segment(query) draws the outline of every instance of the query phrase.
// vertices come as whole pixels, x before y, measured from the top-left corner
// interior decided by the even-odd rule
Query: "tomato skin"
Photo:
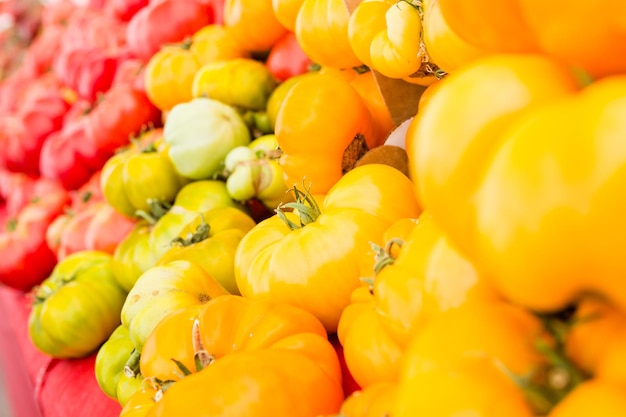
[[[205,26],[212,23],[214,18],[213,10],[194,0],[164,0],[152,2],[137,12],[129,22],[126,28],[126,41],[130,51],[136,56],[147,61],[167,43],[181,42],[188,36]]]
[[[130,20],[137,12],[149,4],[150,0],[110,0],[107,4],[112,13],[119,19],[126,22]]]
[[[244,109],[261,111],[265,109],[269,96],[276,86],[276,81],[267,66],[260,62],[250,58],[234,58],[234,59],[210,62],[202,66],[195,76],[192,87],[193,97],[207,97],[228,105]]]
[[[443,17],[460,37],[475,46],[492,52],[509,53],[531,53],[540,51],[534,33],[529,29],[520,1],[515,0],[499,2],[497,5],[489,1],[480,1],[461,4],[448,0],[438,0]],[[535,14],[542,13],[536,10]]]
[[[548,417],[580,417],[594,415],[600,415],[608,417],[616,417],[624,415],[626,411],[626,402],[624,395],[626,391],[626,384],[624,381],[618,382],[592,379],[581,384],[566,396],[548,415]]]
[[[122,324],[130,330],[130,337],[136,349],[141,350],[146,340],[157,324],[169,313],[185,306],[202,304],[213,298],[228,294],[226,290],[213,278],[206,273],[203,269],[189,261],[177,260],[164,265],[155,266],[149,269],[139,277],[124,302],[121,311]]]
[[[108,203],[121,214],[131,219],[135,218],[138,211],[149,212],[154,201],[168,204],[173,202],[179,190],[186,184],[187,180],[178,174],[169,158],[163,139],[163,131],[160,127],[143,133],[130,145],[110,158],[103,166],[100,181],[101,188]]]
[[[172,242],[171,247],[157,260],[157,265],[163,265],[176,260],[187,260],[193,262],[205,270],[208,274],[214,278],[231,294],[240,294],[235,281],[234,264],[234,258],[237,247],[243,237],[255,224],[254,220],[240,209],[233,207],[217,207],[208,211],[202,212],[177,235],[177,242]],[[209,228],[205,236],[198,231],[203,225]]]
[[[250,52],[261,52],[268,51],[287,31],[280,23],[277,19],[272,8],[272,0],[226,0],[224,4],[224,25],[231,30],[234,36],[243,49]]]
[[[145,80],[144,83],[147,95],[151,102],[162,111],[168,111],[177,104],[191,100],[192,96],[191,92],[191,88],[195,74],[200,69],[200,64],[193,53],[189,50],[181,47],[173,46],[168,46],[161,49],[152,56],[149,60],[144,73]]]
[[[222,168],[224,158],[231,149],[237,146],[246,145],[250,142],[251,136],[247,126],[236,109],[219,101],[207,98],[195,98],[188,102],[177,105],[169,112],[164,128],[164,135],[165,141],[168,146],[168,153],[177,172],[188,178],[198,180],[210,178]],[[197,140],[199,132],[202,132],[202,140]]]
[[[68,199],[68,195],[59,183],[45,179],[40,179],[32,184],[33,188],[28,203],[19,204],[23,207],[14,207],[15,212],[8,211],[9,218],[6,223],[2,223],[3,229],[0,238],[0,283],[22,291],[26,291],[45,280],[56,264],[56,257],[47,245],[45,238],[46,230],[55,217],[61,213]],[[32,262],[34,258],[38,262]]]
[[[272,7],[274,11],[275,15],[278,20],[288,31],[293,32],[295,29],[296,21],[298,13],[301,7],[305,0],[272,0]]]
[[[120,84],[110,89],[99,103],[87,116],[85,130],[86,139],[78,149],[78,153],[92,168],[94,172],[102,168],[105,162],[120,148],[127,145],[131,136],[136,135],[144,129],[151,125],[156,127],[160,126],[160,112],[149,100],[145,93],[129,85]]]
[[[287,185],[300,184],[303,177],[311,182],[311,190],[313,194],[327,192],[351,166],[347,157],[344,162],[344,153],[349,144],[357,137],[365,142],[364,146],[370,149],[382,143],[383,138],[378,138],[369,112],[360,96],[348,82],[334,76],[322,74],[311,74],[302,79],[293,86],[285,96],[278,112],[275,129],[278,143],[283,152],[279,162],[285,173],[285,181]],[[304,137],[320,138],[314,141],[302,141]],[[340,109],[351,108],[350,114],[343,114]]]
[[[57,358],[74,358],[83,357],[93,352],[106,340],[119,324],[119,315],[126,293],[117,285],[112,272],[110,255],[96,251],[84,251],[67,257],[57,265],[52,273],[36,290],[35,299],[28,323],[29,335],[34,344],[40,351]]]
[[[430,0],[425,8],[424,14],[423,33],[422,35],[424,44],[428,53],[429,60],[439,68],[448,73],[455,71],[463,65],[481,57],[486,56],[488,52],[479,48],[461,38],[449,25],[442,14],[440,5],[438,0]]]
[[[219,24],[212,24],[206,26],[194,33],[191,41],[191,45],[189,48],[201,65],[220,60],[226,60],[238,58],[250,58],[250,53],[244,49],[237,41],[233,32],[229,28]]]
[[[420,50],[422,26],[420,14],[415,6],[406,2],[397,2],[385,0],[371,0],[359,3],[349,18],[348,33],[350,45],[354,53],[365,65],[390,78],[406,78],[421,68],[424,52]]]
[[[272,47],[265,64],[276,79],[282,82],[291,77],[309,72],[308,71],[312,61],[304,52],[298,43],[294,32],[289,32],[282,36]]]
[[[39,164],[42,177],[52,180],[59,181],[66,190],[73,190],[77,189],[81,186],[93,175],[94,171],[91,166],[80,154],[80,146],[85,143],[85,139],[86,121],[82,119],[77,121],[64,125],[63,129],[48,136],[42,146]]]
[[[63,96],[61,86],[55,83],[50,86],[43,86],[39,92],[28,97],[19,107],[14,114],[3,115],[0,121],[0,142],[7,142],[3,151],[6,166],[10,171],[21,172],[34,176],[40,175],[40,153],[47,136],[61,129],[64,121],[63,117],[70,107],[70,103]],[[40,79],[41,83],[46,82]]]
[[[290,409],[297,415],[312,415],[337,411],[343,399],[339,361],[333,348],[327,339],[324,327],[312,314],[288,304],[255,301],[232,295],[226,295],[210,300],[197,311],[195,307],[173,313],[158,324],[145,346],[146,362],[142,364],[142,373],[160,378],[176,380],[148,415],[168,415],[174,410],[189,415],[263,415],[267,403],[259,400],[259,396],[274,391],[271,411],[283,413]],[[214,360],[199,371],[195,371],[194,354],[200,347]],[[192,374],[179,380],[173,373],[177,370],[172,366],[171,355],[186,364]],[[196,387],[219,380],[221,387],[202,397],[197,397]],[[190,329],[196,327],[195,345],[190,334],[179,336],[183,343],[173,341],[182,328]],[[295,398],[290,387],[301,392]],[[237,378],[224,378],[224,371]],[[161,352],[158,348],[159,341],[165,347]],[[238,381],[246,380],[245,389]],[[196,314],[197,327],[192,323]],[[291,369],[300,370],[296,373],[287,370]],[[280,356],[282,360],[274,362]]]
[[[347,68],[361,66],[362,62],[354,53],[349,43],[348,32],[348,25],[350,17],[347,7],[342,0],[305,0],[299,9],[294,32],[301,47],[308,56],[315,62],[321,65],[336,68]]]
[[[371,164],[355,168],[343,177],[325,196],[318,196],[321,215],[316,220],[300,228],[290,229],[277,215],[261,222],[245,235],[237,250],[235,261],[237,285],[245,297],[293,303],[314,313],[324,324],[329,332],[335,332],[343,308],[348,305],[351,293],[359,284],[361,254],[367,252],[369,241],[378,241],[387,227],[398,218],[417,216],[420,210],[414,196],[406,187],[412,187],[409,180],[400,172],[386,165]],[[292,213],[284,213],[291,221],[300,222]],[[327,252],[319,251],[320,244],[329,246]]]
[[[118,399],[117,395],[118,385],[123,374],[126,363],[133,351],[134,347],[130,339],[128,329],[120,324],[112,333],[99,349],[95,361],[95,375],[97,383],[105,394],[110,398],[116,400]]]
[[[523,56],[501,55],[487,57],[476,61],[439,82],[420,106],[419,115],[414,118],[409,127],[406,142],[410,174],[416,184],[420,199],[443,229],[464,254],[469,254],[471,250],[466,243],[455,239],[451,234],[456,231],[471,234],[468,228],[475,209],[469,204],[463,204],[462,210],[453,209],[448,197],[458,194],[459,200],[469,202],[471,194],[480,180],[476,167],[490,157],[490,148],[497,145],[497,135],[489,133],[503,128],[518,112],[530,105],[544,103],[577,90],[578,82],[567,68],[552,60],[537,56]],[[470,103],[478,96],[494,97],[494,102],[477,109]],[[466,118],[464,123],[450,123],[450,113]],[[505,106],[497,100],[506,89],[509,98]],[[494,83],[476,83],[481,79],[491,79]],[[496,84],[499,94],[489,92]],[[542,72],[542,77],[533,76],[537,72]]]
[[[527,375],[546,362],[533,345],[543,335],[539,321],[526,310],[504,303],[485,303],[447,311],[429,323],[412,341],[405,354],[395,403],[392,409],[392,415],[400,417],[422,415],[441,417],[465,412],[481,416],[509,415],[519,417],[530,417],[534,414],[522,391],[502,368],[514,375]],[[416,396],[419,391],[422,395]]]

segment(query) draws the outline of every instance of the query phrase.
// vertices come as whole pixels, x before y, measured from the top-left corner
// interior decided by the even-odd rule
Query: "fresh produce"
[[[388,226],[398,219],[417,216],[421,210],[411,189],[412,185],[404,175],[395,169],[384,165],[372,164],[353,169],[338,181],[325,196],[313,195],[304,183],[303,188],[294,187],[295,203],[289,203],[278,207],[276,215],[260,223],[244,236],[237,250],[235,261],[236,281],[243,296],[254,299],[266,299],[294,304],[311,312],[322,321],[329,332],[335,332],[342,311],[349,303],[350,294],[359,284],[361,258],[365,256],[370,241],[378,241]],[[293,259],[301,260],[299,269],[293,269]],[[293,208],[294,212],[287,212],[285,208]]]
[[[302,79],[291,88],[282,101],[276,120],[276,136],[282,152],[280,163],[285,173],[285,182],[290,187],[301,182],[302,177],[311,183],[311,193],[326,193],[344,174],[352,169],[356,161],[369,149],[382,144],[382,138],[378,138],[369,111],[358,93],[347,81],[331,75],[316,74]],[[342,111],[349,108],[350,112]]]
[[[138,211],[149,212],[153,203],[168,204],[173,202],[178,192],[186,183],[186,179],[177,173],[167,153],[168,149],[164,142],[162,129],[158,128],[143,133],[133,141],[127,148],[108,159],[103,167],[100,181],[103,194],[109,204],[120,213],[130,218],[135,217]]]
[[[95,351],[111,334],[120,323],[119,316],[126,293],[117,283],[113,277],[111,255],[96,251],[84,251],[71,255],[59,262],[51,274],[35,291],[33,307],[29,317],[28,327],[30,338],[37,348],[53,357],[62,358],[76,358],[85,356]]]
[[[205,416],[252,417],[461,417],[623,417],[626,413],[626,295],[619,280],[626,272],[620,191],[625,187],[626,85],[624,6],[616,2],[510,0],[461,2],[446,0],[90,0],[33,2],[0,0],[0,306],[6,314],[0,352],[22,352],[0,360],[9,381],[23,364],[32,383],[33,397],[43,417],[152,417]],[[12,409],[28,416],[21,401]]]
[[[210,415],[223,416],[242,413],[251,416],[262,416],[268,404],[272,404],[272,411],[282,414],[311,415],[330,412],[337,409],[343,398],[339,363],[332,345],[327,341],[324,327],[312,314],[291,305],[248,300],[237,296],[228,295],[208,301],[201,309],[192,327],[199,335],[191,339],[190,334],[180,342],[188,346],[189,356],[178,360],[188,369],[194,370],[194,351],[188,343],[192,340],[197,341],[196,358],[206,358],[205,367],[171,384],[148,415],[157,416],[180,412],[192,416]],[[179,353],[175,340],[166,335],[178,333],[179,326],[169,325],[167,317],[155,330],[153,344],[145,350],[149,357],[144,363],[142,354],[142,373],[147,374],[154,373],[168,379],[176,372],[173,363],[164,352]],[[200,397],[197,391],[208,385],[213,386],[213,390]],[[161,351],[156,343],[159,338],[172,346]],[[268,403],[257,400],[270,395],[275,400]],[[177,322],[191,322],[183,315]],[[272,372],[267,372],[267,365],[271,363]]]
[[[185,177],[196,180],[213,178],[223,168],[224,159],[230,150],[237,146],[246,145],[250,142],[251,138],[248,128],[241,116],[233,107],[211,98],[198,97],[188,102],[177,105],[169,112],[164,128],[164,138],[168,148],[168,153],[177,172]]]
[[[226,290],[200,267],[190,261],[184,260],[176,260],[164,265],[160,265],[149,269],[141,275],[129,293],[123,305],[121,312],[122,324],[129,329],[131,339],[136,349],[141,350],[147,338],[161,319],[174,310],[190,305],[203,304],[212,298],[228,294]]]
[[[384,75],[393,78],[404,78],[414,73],[421,67],[424,53],[420,42],[422,27],[420,13],[417,6],[407,1],[398,2],[394,0],[369,0],[359,4],[350,17],[348,28],[348,33],[350,45],[357,57],[365,64]]]

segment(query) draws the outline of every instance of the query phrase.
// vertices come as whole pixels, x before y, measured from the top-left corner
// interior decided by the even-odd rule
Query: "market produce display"
[[[588,2],[520,0],[458,2],[447,0],[58,0],[44,3],[0,1],[0,305],[15,318],[7,328],[13,337],[0,341],[0,364],[22,365],[39,417],[269,417],[622,417],[626,415],[626,294],[620,279],[626,275],[626,207],[619,195],[626,185],[626,4],[599,0],[591,13]]]

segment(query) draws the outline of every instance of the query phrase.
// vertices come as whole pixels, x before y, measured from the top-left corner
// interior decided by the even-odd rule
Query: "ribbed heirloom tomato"
[[[299,184],[304,177],[310,183],[312,193],[325,193],[347,172],[353,167],[357,159],[368,150],[383,143],[384,138],[379,138],[368,109],[359,95],[348,81],[331,75],[319,74],[312,74],[305,76],[291,88],[284,98],[278,113],[275,129],[278,143],[283,152],[280,163],[285,173],[287,185]]]
[[[373,164],[357,167],[348,173],[324,196],[312,196],[304,190],[295,189],[296,203],[285,206],[296,208],[298,213],[284,212],[284,207],[279,207],[277,215],[261,222],[245,235],[237,250],[235,261],[236,280],[242,295],[254,299],[263,299],[292,303],[314,313],[324,324],[329,332],[335,332],[343,308],[348,305],[351,293],[359,284],[361,259],[367,253],[370,241],[379,241],[387,227],[400,218],[415,217],[421,212],[416,198],[410,190],[412,185],[406,176],[394,168],[384,165]]]
[[[414,177],[425,205],[453,242],[483,271],[490,276],[496,287],[507,298],[536,310],[553,311],[563,308],[585,292],[596,292],[613,301],[623,310],[626,306],[626,293],[616,278],[626,271],[626,264],[619,250],[626,235],[621,217],[626,203],[615,196],[625,179],[626,148],[619,138],[624,130],[624,120],[617,115],[624,111],[626,81],[624,77],[607,78],[593,83],[580,91],[579,82],[567,67],[546,58],[534,56],[493,56],[479,60],[444,79],[414,120],[413,129],[409,132],[410,154],[414,163]]]
[[[191,326],[194,332],[179,340],[170,336],[180,335],[179,327],[190,328],[190,316],[183,313],[173,319],[178,325],[167,323],[169,316],[157,326],[148,340],[142,353],[142,375],[157,375],[168,380],[175,371],[171,355],[185,352],[176,345],[187,346],[187,356],[174,358],[188,365],[191,374],[173,383],[147,415],[153,417],[176,415],[195,416],[262,417],[268,413],[304,417],[312,417],[337,411],[343,399],[339,361],[333,347],[327,339],[324,327],[311,313],[289,304],[255,301],[228,294],[209,301],[199,311],[191,310],[198,316]],[[194,352],[197,362],[203,362],[204,367],[197,371],[194,362]]]

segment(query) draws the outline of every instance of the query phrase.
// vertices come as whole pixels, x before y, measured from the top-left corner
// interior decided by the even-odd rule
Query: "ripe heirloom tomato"
[[[348,81],[329,75],[311,74],[297,82],[286,95],[280,107],[276,122],[276,135],[279,146],[283,152],[280,163],[284,171],[287,185],[299,184],[303,178],[311,182],[311,193],[326,193],[345,173],[352,169],[357,159],[369,149],[382,144],[385,138],[379,138],[374,128],[370,113],[360,96]],[[350,108],[350,112],[341,111]]]
[[[356,76],[350,83],[353,88],[358,92],[370,112],[373,121],[377,132],[378,137],[387,137],[395,127],[395,123],[392,118],[388,107],[386,103],[372,71],[367,71]]]
[[[379,417],[388,416],[395,401],[397,389],[397,383],[393,382],[380,382],[372,385],[368,387],[353,393],[345,399],[340,411],[340,415],[344,417]]]
[[[146,94],[152,103],[158,108],[163,111],[169,110],[177,104],[186,102],[192,99],[192,87],[194,76],[201,66],[193,52],[189,50],[188,45],[173,45],[163,47],[150,58],[146,67],[144,74],[145,81],[144,82]]]
[[[288,31],[293,32],[295,31],[297,15],[301,7],[305,0],[272,0],[272,7],[274,11],[275,15],[277,19]]]
[[[300,214],[282,212],[279,206],[277,214],[259,223],[244,236],[237,250],[235,261],[235,269],[237,284],[243,296],[255,299],[267,299],[279,302],[289,302],[314,313],[324,324],[329,332],[335,332],[342,310],[349,304],[351,292],[359,285],[361,258],[368,248],[370,241],[378,241],[388,226],[399,218],[416,217],[420,211],[409,180],[399,171],[386,165],[372,164],[357,167],[341,178],[326,195],[313,197],[305,191],[295,189],[296,204],[286,207],[297,207]]]
[[[520,377],[533,374],[545,361],[535,348],[535,343],[542,335],[541,325],[533,315],[524,309],[504,303],[478,303],[470,306],[447,311],[433,320],[416,335],[405,354],[396,400],[390,415],[401,417],[424,415],[435,417],[441,417],[465,413],[481,416],[501,416],[530,417],[535,415],[521,388],[516,385],[511,375]]]
[[[416,72],[421,66],[424,53],[421,49],[421,38],[422,26],[420,13],[415,5],[408,1],[384,0],[367,0],[358,4],[350,17],[348,27],[348,34],[350,45],[355,55],[366,65],[372,69],[390,78],[402,78],[407,77]]]
[[[275,78],[281,82],[300,74],[306,73],[312,63],[311,59],[306,55],[298,43],[294,32],[288,32],[273,45],[266,60],[266,65]]]
[[[618,417],[623,416],[626,411],[626,384],[624,381],[618,382],[599,380],[591,380],[581,384],[576,388],[558,404],[548,415],[548,417],[582,417],[594,415],[610,417]]]
[[[126,27],[126,39],[129,50],[136,56],[147,61],[166,44],[181,42],[187,37],[208,24],[213,23],[214,17],[212,9],[195,0],[161,0],[152,2],[135,14]]]
[[[626,309],[626,291],[616,291],[617,277],[626,272],[626,260],[617,249],[626,237],[626,228],[619,219],[626,202],[609,196],[617,191],[618,184],[626,180],[626,147],[614,139],[626,128],[625,121],[612,116],[624,110],[626,91],[626,77],[615,77],[598,80],[575,94],[578,82],[566,67],[541,57],[511,56],[482,60],[444,79],[435,93],[414,119],[417,125],[412,136],[418,144],[414,154],[417,180],[424,203],[450,238],[478,268],[490,276],[495,288],[511,301],[539,311],[556,311],[574,302],[584,293],[597,293],[611,301],[622,310]],[[495,82],[495,74],[486,81],[486,70],[497,70],[509,80],[498,84],[499,95],[512,87],[514,94],[507,94],[507,109],[500,100],[497,108],[486,105],[484,98]],[[450,106],[440,107],[444,101],[451,105],[463,105],[462,117],[456,117],[454,125],[449,123]],[[534,61],[533,67],[542,62],[541,78],[527,73],[529,60]],[[480,102],[482,111],[467,112]],[[480,71],[481,79],[474,78],[474,71]],[[567,150],[575,144],[577,151]]]
[[[192,92],[193,97],[206,97],[237,108],[253,110],[264,110],[270,95],[276,85],[276,81],[268,67],[256,60],[249,58],[235,58],[235,59],[215,61],[203,65],[197,72],[193,81]]]
[[[186,260],[194,262],[216,280],[231,294],[238,294],[239,290],[235,282],[234,265],[235,252],[239,243],[245,234],[254,227],[255,223],[251,217],[238,208],[232,207],[218,207],[199,213],[193,221],[187,224],[173,241],[171,245],[158,261],[156,265],[163,265],[176,260]]]
[[[460,37],[451,28],[442,15],[438,0],[429,0],[425,8],[423,20],[423,27],[422,38],[428,54],[428,58],[430,62],[436,64],[438,68],[448,73],[454,71],[463,65],[470,62],[475,59],[487,55],[488,52],[481,49],[469,43]]]
[[[357,67],[363,64],[353,51],[349,43],[348,30],[348,25],[350,17],[348,10],[343,0],[305,0],[299,10],[296,22],[295,31],[298,42],[305,53],[317,64],[337,68]]]
[[[262,417],[269,412],[281,415],[314,416],[338,411],[343,399],[340,365],[334,349],[327,339],[324,326],[311,314],[290,304],[255,301],[232,295],[228,295],[210,300],[201,308],[197,320],[197,352],[207,357],[207,365],[201,370],[185,377],[170,386],[148,415],[153,417],[177,414],[188,416],[233,416]],[[162,334],[149,351],[158,354],[154,362],[147,362],[145,366],[161,364],[171,370],[171,361],[168,354],[173,340]],[[157,341],[165,343],[168,348],[162,354],[158,351]],[[179,343],[188,344],[192,335],[188,335]],[[269,402],[259,400],[259,398],[272,398]],[[194,361],[192,356],[187,358],[187,363]],[[205,386],[212,386],[211,390],[207,393]],[[166,371],[164,378],[171,373]]]
[[[232,31],[227,27],[216,24],[210,24],[195,32],[191,39],[191,44],[189,49],[193,54],[201,65],[216,61],[250,57],[250,53],[242,48],[242,47],[237,41]]]
[[[272,0],[226,0],[224,6],[224,25],[231,30],[234,36],[243,49],[250,52],[262,52],[267,51],[288,31],[280,24],[275,15],[272,6]]]
[[[463,4],[453,0],[437,0],[440,6],[443,19],[448,22],[453,32],[457,33],[464,40],[477,47],[491,52],[512,53],[521,53],[538,52],[538,44],[535,36],[528,26],[525,15],[519,0],[507,0],[495,3],[488,0],[481,0]],[[542,9],[536,9],[535,14],[543,14]]]

